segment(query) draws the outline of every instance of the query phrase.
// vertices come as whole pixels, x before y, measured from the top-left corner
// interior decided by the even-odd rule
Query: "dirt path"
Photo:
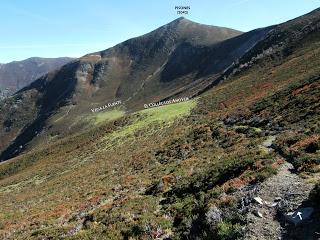
[[[249,223],[246,228],[246,232],[245,239],[252,240],[260,240],[287,239],[283,237],[282,238],[284,230],[277,219],[277,209],[283,208],[287,211],[294,211],[300,206],[303,201],[307,199],[313,186],[307,183],[300,177],[290,171],[294,169],[291,163],[286,162],[280,167],[278,174],[268,179],[256,188],[253,195],[262,199],[262,204],[255,200],[249,207],[249,211],[247,218]]]

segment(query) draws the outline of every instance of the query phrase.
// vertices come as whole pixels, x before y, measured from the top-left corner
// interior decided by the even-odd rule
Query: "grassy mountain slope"
[[[240,57],[258,41],[264,37],[271,28],[261,29],[243,34],[235,30],[198,24],[185,19],[180,18],[152,32],[137,38],[131,39],[104,51],[87,55],[78,60],[66,65],[61,69],[39,79],[19,92],[12,99],[2,102],[0,107],[4,110],[0,124],[4,126],[0,131],[2,138],[0,159],[5,160],[17,155],[23,151],[44,142],[51,142],[69,135],[94,127],[100,116],[92,113],[91,109],[119,100],[123,102],[122,106],[114,110],[121,112],[131,112],[142,109],[145,103],[155,102],[173,95],[177,92],[183,91],[185,96],[189,96],[188,86],[202,86],[198,82],[205,81],[204,77],[218,75],[236,59]],[[32,113],[21,119],[24,113],[22,105],[16,103],[17,99],[26,99],[28,104],[34,107]],[[9,119],[14,119],[9,128],[4,131],[6,123]],[[11,111],[13,101],[19,111]],[[229,52],[227,57],[223,52]],[[33,96],[27,99],[29,95]]]
[[[299,38],[257,58],[255,54],[245,63],[247,67],[239,67],[221,84],[191,101],[132,113],[98,125],[84,133],[68,137],[38,148],[0,164],[0,197],[1,201],[0,214],[1,237],[9,239],[157,239],[235,239],[243,235],[243,228],[247,225],[246,212],[239,212],[238,199],[234,197],[241,187],[254,186],[275,174],[284,161],[293,162],[296,172],[312,183],[319,181],[319,133],[320,61],[319,28],[304,34]],[[309,201],[316,201],[319,188],[315,188]],[[252,51],[258,54],[263,54],[258,44]],[[266,147],[264,142],[275,139],[271,146]],[[305,26],[293,25],[301,30]],[[218,220],[212,216],[219,212]],[[268,48],[278,43],[272,41]],[[284,23],[282,30],[288,26]]]

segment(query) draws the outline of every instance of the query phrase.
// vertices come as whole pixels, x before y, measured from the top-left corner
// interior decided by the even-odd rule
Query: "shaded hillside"
[[[8,96],[28,85],[35,80],[51,71],[59,68],[69,62],[73,60],[72,58],[38,58],[34,57],[21,61],[16,61],[5,64],[0,64],[0,98]]]
[[[0,121],[2,121],[5,126],[5,128],[1,135],[0,147],[8,147],[2,154],[4,157],[12,155],[16,155],[22,151],[31,140],[41,132],[47,119],[61,106],[65,105],[74,92],[76,83],[73,73],[78,66],[79,62],[74,62],[64,66],[59,70],[55,72],[52,72],[29,85],[30,90],[26,91],[23,89],[15,95],[0,103],[0,111],[7,111],[7,118],[3,118],[4,114],[0,114]],[[16,137],[12,139],[12,133],[16,133]],[[7,145],[10,140],[13,142],[10,146]],[[50,76],[53,76],[53,80],[49,81]]]
[[[90,56],[100,56],[101,60],[95,70],[99,76],[93,79],[95,88],[95,97],[102,95],[112,96],[115,98],[120,98],[127,102],[130,107],[140,108],[143,103],[153,100],[159,100],[164,97],[168,96],[178,88],[190,83],[195,79],[195,75],[199,70],[200,64],[193,65],[195,59],[206,56],[209,47],[224,40],[240,35],[239,31],[229,29],[210,26],[195,23],[183,18],[180,18],[152,32],[137,38],[131,39],[105,51],[93,54]],[[172,65],[176,62],[175,58],[178,58],[179,63],[172,69]],[[107,92],[104,86],[109,86],[109,91]],[[89,54],[86,58],[90,58]],[[117,80],[117,84],[113,83]]]
[[[168,239],[254,239],[278,239],[284,237],[304,240],[316,239],[319,228],[319,183],[309,194],[306,189],[301,190],[294,186],[311,188],[320,179],[319,156],[319,133],[320,55],[319,29],[302,35],[300,39],[267,54],[263,54],[257,59],[249,59],[247,67],[242,68],[215,87],[191,101],[134,112],[111,120],[104,115],[100,115],[100,123],[87,131],[43,145],[0,164],[0,236],[5,239]],[[283,220],[286,213],[296,210],[301,205],[315,209],[308,223],[295,226]],[[270,197],[270,206],[265,206],[270,212],[259,213],[261,206],[254,198],[268,189],[270,194],[259,195],[264,198]],[[48,99],[52,97],[43,85],[54,83],[43,79],[28,89],[35,89]],[[79,91],[71,88],[63,99],[53,98],[63,105],[70,99],[70,93]],[[292,163],[294,168],[290,173],[286,167]],[[259,44],[251,50],[259,52]],[[269,224],[259,225],[264,219]]]
[[[2,124],[9,119],[16,119],[17,129],[12,123],[12,127],[1,133],[3,138],[1,159],[7,159],[23,151],[32,139],[35,143],[42,143],[48,140],[52,141],[85,129],[95,124],[95,119],[101,116],[92,114],[90,109],[120,100],[124,103],[119,110],[121,112],[138,110],[143,108],[144,103],[155,102],[172,95],[189,85],[194,83],[201,76],[218,74],[249,49],[268,32],[270,28],[262,29],[242,34],[235,30],[198,24],[185,19],[180,18],[143,36],[129,40],[104,51],[87,55],[72,63],[66,65],[59,71],[53,72],[18,92],[13,98],[20,98],[32,92],[36,92],[31,104],[36,103],[36,115],[21,122],[19,116],[20,112],[9,112],[2,115]],[[69,80],[75,84],[71,92],[65,93],[66,89],[61,85],[61,89],[49,87],[57,82],[64,82],[69,85]],[[49,102],[56,106],[47,106],[42,98],[46,98],[44,93],[54,97]],[[67,98],[62,105],[53,99],[59,94]],[[12,100],[8,100],[8,104],[4,101],[2,109],[6,108]],[[69,71],[66,76],[62,73],[65,69]],[[228,51],[228,56],[222,53]],[[189,96],[187,91],[184,96]]]

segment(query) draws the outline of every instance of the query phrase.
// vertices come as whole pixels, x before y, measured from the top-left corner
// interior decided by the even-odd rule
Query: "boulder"
[[[254,197],[255,202],[256,202],[261,205],[263,205],[263,200],[259,197]]]

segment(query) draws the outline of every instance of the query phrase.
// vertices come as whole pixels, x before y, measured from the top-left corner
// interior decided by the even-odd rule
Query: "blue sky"
[[[88,53],[105,49],[125,40],[146,33],[179,17],[174,10],[174,5],[191,5],[191,10],[187,18],[191,20],[205,24],[228,27],[244,31],[283,22],[306,13],[320,6],[320,0],[196,0],[51,0],[0,0],[0,7],[1,12],[0,19],[1,36],[0,41],[0,64],[35,56],[46,57],[56,57],[63,56],[78,57]]]

